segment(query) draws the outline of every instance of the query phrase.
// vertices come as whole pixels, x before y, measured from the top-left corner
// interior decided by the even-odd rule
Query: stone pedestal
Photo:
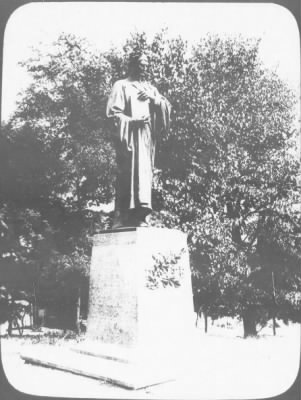
[[[189,259],[185,234],[179,231],[159,228],[131,228],[120,230],[103,232],[94,236],[90,274],[89,306],[86,339],[72,350],[73,369],[61,363],[54,367],[107,380],[129,388],[139,388],[175,378],[185,357],[185,345],[192,340],[194,324],[193,303]],[[76,363],[80,366],[81,372],[73,368]],[[27,361],[34,361],[24,357]]]

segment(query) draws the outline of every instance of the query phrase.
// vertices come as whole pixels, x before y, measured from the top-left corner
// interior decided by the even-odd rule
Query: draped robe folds
[[[124,212],[142,207],[150,213],[152,209],[152,204],[151,195],[155,150],[157,136],[163,131],[167,130],[169,126],[170,116],[170,104],[164,97],[159,94],[158,90],[146,82],[133,81],[128,78],[116,82],[113,87],[107,106],[107,117],[114,119],[117,165],[117,169],[115,211]],[[145,88],[150,89],[154,96],[154,101],[146,100],[143,101],[138,99],[138,93]],[[145,124],[140,124],[134,123],[132,119],[138,119],[144,116],[149,116],[149,121]]]

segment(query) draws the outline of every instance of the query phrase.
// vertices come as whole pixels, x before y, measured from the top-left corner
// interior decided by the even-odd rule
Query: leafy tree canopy
[[[149,57],[149,79],[172,104],[172,119],[170,132],[160,138],[157,150],[154,183],[154,225],[178,228],[188,233],[191,254],[195,296],[213,314],[246,316],[251,308],[262,307],[293,317],[300,308],[300,245],[301,226],[300,215],[295,210],[295,204],[300,201],[297,180],[299,165],[294,148],[296,95],[275,73],[264,68],[258,54],[260,40],[205,36],[192,49],[181,37],[169,38],[165,31],[161,31],[150,41],[144,33],[132,35],[121,50],[115,49],[105,52],[95,51],[85,40],[62,34],[48,54],[37,53],[23,64],[33,78],[33,82],[25,92],[14,115],[1,134],[1,172],[0,181],[4,216],[12,206],[28,219],[26,239],[22,243],[28,242],[30,227],[38,217],[40,224],[35,235],[44,239],[50,235],[49,248],[58,252],[60,261],[54,263],[62,274],[78,265],[85,265],[89,252],[88,237],[98,224],[87,209],[87,205],[111,202],[114,191],[115,161],[111,128],[105,116],[107,97],[114,82],[126,75],[128,54],[135,48],[143,48]],[[28,259],[36,265],[43,252],[34,258],[33,254],[39,247],[35,244],[28,253]],[[107,228],[108,218],[100,216],[98,225]],[[47,260],[48,274],[56,267]],[[20,243],[21,234],[15,232],[16,243]],[[7,224],[8,216],[2,223]]]

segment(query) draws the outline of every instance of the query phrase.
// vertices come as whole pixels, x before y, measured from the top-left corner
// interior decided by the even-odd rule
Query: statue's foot
[[[124,227],[122,223],[120,222],[116,222],[115,224],[114,222],[111,229],[115,230],[113,229],[119,229],[123,227]]]
[[[140,208],[129,210],[126,220],[126,226],[131,227],[147,227],[149,226],[148,221],[148,215],[150,214],[149,209],[143,208],[145,207],[140,207]]]
[[[141,208],[137,216],[138,225],[136,226],[143,227],[148,227],[149,225],[149,221],[148,223],[149,217],[149,211],[147,209]]]
[[[138,221],[137,226],[140,227],[148,227],[148,223],[145,221]]]
[[[147,227],[148,225],[147,220],[143,218],[144,219],[139,218],[136,216],[133,217],[128,219],[127,224],[127,226],[132,227]]]
[[[112,229],[118,229],[123,227],[124,225],[122,216],[120,212],[119,211],[115,211],[113,221],[111,230]]]

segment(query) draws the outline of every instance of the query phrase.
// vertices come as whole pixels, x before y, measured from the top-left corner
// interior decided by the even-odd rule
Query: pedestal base
[[[109,381],[128,388],[136,389],[173,379],[175,379],[181,368],[185,368],[185,346],[193,340],[194,319],[191,280],[186,235],[176,230],[153,228],[134,228],[126,230],[108,231],[94,236],[90,274],[89,307],[86,340],[71,349],[62,351],[53,349],[32,354],[22,354],[22,358],[26,361]]]
[[[90,355],[70,349],[61,349],[50,346],[40,348],[38,344],[34,349],[23,351],[21,358],[26,362],[46,367],[57,369],[92,378],[106,381],[110,383],[115,384],[128,389],[138,389],[177,379],[178,373],[175,369],[172,370],[160,364],[153,365],[149,361],[145,364],[127,363],[121,361],[100,357],[97,352],[95,355]]]

